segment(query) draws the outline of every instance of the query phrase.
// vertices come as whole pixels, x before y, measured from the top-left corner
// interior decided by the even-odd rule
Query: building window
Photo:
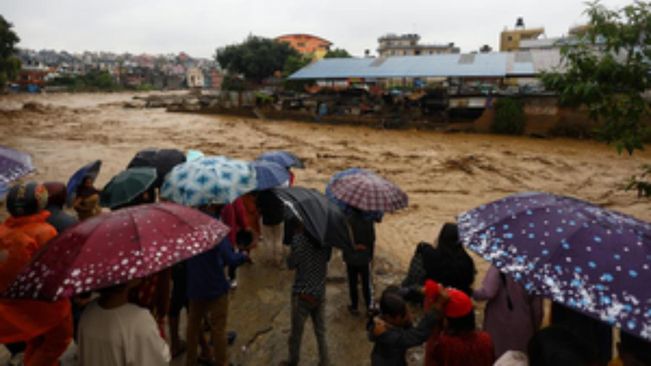
[[[507,39],[509,42],[513,40],[513,37],[512,36],[508,36]]]

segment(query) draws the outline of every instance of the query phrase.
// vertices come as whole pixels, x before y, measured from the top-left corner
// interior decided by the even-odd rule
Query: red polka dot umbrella
[[[194,209],[171,203],[159,203],[122,209],[87,220],[69,229],[53,240],[42,251],[38,253],[30,264],[6,290],[1,297],[55,300],[118,284],[155,273],[176,263],[212,248],[230,231],[224,224]]]
[[[398,186],[382,177],[370,172],[361,172],[342,177],[331,183],[329,187],[332,193],[336,198],[353,207],[366,211],[393,212],[408,206],[408,196]]]

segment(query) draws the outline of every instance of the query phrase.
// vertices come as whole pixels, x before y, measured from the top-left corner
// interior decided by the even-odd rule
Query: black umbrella
[[[322,245],[327,246],[333,246],[342,249],[347,249],[352,248],[352,242],[349,228],[346,217],[338,207],[333,203],[323,194],[317,190],[300,187],[295,187],[291,188],[278,188],[271,191],[285,204],[286,212],[290,212],[300,220],[309,234]]]
[[[139,167],[151,167],[156,168],[157,176],[155,186],[159,188],[161,187],[166,175],[177,165],[186,162],[186,157],[182,151],[175,149],[163,149],[150,148],[139,151],[128,165],[128,168]]]

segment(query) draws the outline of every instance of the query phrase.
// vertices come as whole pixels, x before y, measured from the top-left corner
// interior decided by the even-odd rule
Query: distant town
[[[348,72],[344,75],[319,72],[319,66],[305,68],[311,72],[294,75],[296,79],[311,79],[320,87],[343,87],[381,83],[387,87],[416,87],[437,82],[449,77],[464,77],[483,78],[480,87],[486,88],[486,78],[497,78],[501,82],[510,77],[509,67],[527,64],[527,74],[522,76],[532,77],[540,71],[558,64],[560,60],[560,47],[570,42],[585,29],[578,26],[570,29],[567,36],[551,38],[546,37],[544,28],[526,28],[523,20],[518,18],[515,27],[501,32],[499,52],[495,52],[487,44],[468,54],[461,54],[460,48],[453,42],[434,44],[422,42],[419,34],[386,34],[378,37],[377,57],[368,49],[362,59],[378,59],[365,66],[383,72],[372,75],[358,67],[356,72]],[[105,81],[114,87],[132,90],[171,90],[188,88],[221,89],[225,72],[215,59],[197,58],[185,53],[159,55],[103,52],[70,53],[66,51],[18,49],[17,55],[21,62],[21,72],[16,82],[9,85],[13,91],[74,90],[85,75],[93,74],[111,78]],[[279,36],[274,39],[279,42],[285,42],[313,63],[317,63],[330,51],[333,43],[321,37],[301,33]],[[447,67],[447,72],[423,72],[419,75],[403,74],[390,63],[383,65],[385,59],[403,57],[412,68],[429,68],[440,69],[442,59],[415,59],[411,56],[437,56],[458,54],[458,69]],[[503,72],[488,71],[496,62],[503,62]],[[488,58],[474,58],[475,54],[488,54]],[[102,83],[94,79],[91,83]],[[342,64],[350,61],[341,59]]]

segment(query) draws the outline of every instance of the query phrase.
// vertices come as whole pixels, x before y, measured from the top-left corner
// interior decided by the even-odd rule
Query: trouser
[[[291,312],[291,331],[289,339],[289,365],[294,366],[298,365],[300,356],[300,350],[305,322],[309,316],[312,320],[313,326],[318,345],[320,361],[318,365],[323,366],[329,365],[328,352],[326,340],[325,311],[325,298],[318,301],[315,305],[301,299],[298,295],[292,295]]]
[[[353,265],[347,265],[347,270],[351,307],[356,310],[358,306],[358,278],[361,277],[363,294],[367,310],[371,306],[372,297],[370,275],[370,268],[369,264],[361,266]]]
[[[27,342],[24,357],[24,366],[54,366],[59,364],[59,358],[66,350],[72,340],[73,334],[73,325],[72,314],[71,314],[56,326],[45,333]]]
[[[228,295],[225,294],[213,300],[202,300],[190,299],[187,329],[187,345],[186,366],[194,366],[197,362],[197,351],[202,329],[201,324],[203,318],[207,316],[211,327],[211,335],[216,365],[223,366],[227,366],[227,341],[226,326],[228,311]]]
[[[261,234],[263,242],[263,246],[267,249],[264,250],[270,253],[270,257],[274,260],[281,260],[283,255],[283,243],[284,227],[284,223],[279,223],[281,224],[271,226],[269,225],[261,225]]]

